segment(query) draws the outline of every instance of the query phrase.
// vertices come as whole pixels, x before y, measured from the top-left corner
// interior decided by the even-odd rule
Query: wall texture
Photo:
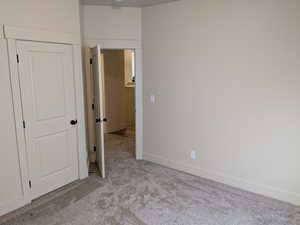
[[[227,1],[211,0],[187,0],[174,3],[144,8],[142,14],[144,98],[144,154],[145,158],[159,163],[269,196],[295,203],[300,205],[300,136],[300,65],[299,61],[300,51],[300,31],[299,27],[300,15],[300,2],[295,0],[231,0]],[[151,104],[148,97],[152,94],[156,95],[156,104]],[[197,154],[196,160],[190,159],[190,153],[194,149]]]
[[[128,7],[122,8],[114,8],[110,6],[82,5],[81,8],[82,33],[83,37],[84,45],[88,47],[93,47],[97,44],[100,44],[102,48],[118,48],[119,45],[121,49],[122,48],[139,48],[141,40],[141,8],[132,8]]]
[[[79,0],[28,0],[24,1],[14,0],[0,0],[0,23],[8,25],[36,28],[44,29],[54,31],[59,31],[75,33],[80,33],[79,16]]]

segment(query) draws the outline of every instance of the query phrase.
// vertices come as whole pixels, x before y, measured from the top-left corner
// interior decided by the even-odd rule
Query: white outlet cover
[[[191,151],[190,155],[191,159],[195,160],[197,157],[196,152],[195,151]]]

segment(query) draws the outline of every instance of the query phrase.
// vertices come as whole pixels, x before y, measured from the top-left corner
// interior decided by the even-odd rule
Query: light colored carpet
[[[120,150],[107,152],[108,163],[107,167],[108,177],[105,181],[94,175],[82,181],[78,181],[35,201],[31,205],[19,210],[4,217],[0,218],[0,224],[5,225],[300,225],[300,207],[294,206],[250,193],[221,184],[186,174],[145,161],[135,161],[129,152]]]
[[[134,132],[126,130],[125,131],[120,134],[121,135],[115,134],[105,134],[105,151],[108,152],[116,152],[121,151],[131,153],[129,154],[133,157],[135,157],[135,137]]]

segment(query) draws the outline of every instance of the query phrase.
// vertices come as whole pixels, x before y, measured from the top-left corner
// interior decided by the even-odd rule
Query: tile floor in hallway
[[[32,204],[0,218],[0,225],[300,225],[300,208],[292,205],[247,192],[218,183],[170,169],[145,161],[137,161],[133,158],[132,149],[134,145],[132,138],[111,134],[107,140],[107,178],[103,180],[95,174],[84,180],[77,181],[36,200]]]

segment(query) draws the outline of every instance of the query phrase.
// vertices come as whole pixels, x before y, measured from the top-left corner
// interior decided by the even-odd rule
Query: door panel
[[[63,118],[65,114],[65,105],[64,98],[60,97],[64,95],[64,79],[62,67],[57,65],[63,65],[63,55],[59,54],[46,54],[42,52],[37,52],[32,55],[31,62],[32,67],[31,70],[32,77],[34,84],[33,83],[35,93],[39,94],[35,96],[35,103],[37,116],[37,120],[41,121],[46,120],[53,118]],[[51,66],[50,70],[45,71],[44,68],[49,68],[47,67]],[[51,90],[51,94],[49,94],[49,90]]]
[[[78,168],[76,126],[71,126],[70,121],[76,117],[75,110],[75,98],[73,70],[72,47],[68,45],[18,41],[17,48],[20,60],[19,65],[19,70],[24,118],[26,122],[25,137],[26,135],[26,145],[28,153],[29,169],[32,186],[32,197],[36,198],[44,194],[73,181],[78,178]]]
[[[104,79],[103,67],[102,63],[101,52],[100,46],[97,46],[92,49],[92,71],[94,79],[95,101],[95,115],[99,122],[96,123],[96,132],[97,154],[97,161],[99,169],[103,178],[105,178],[105,163],[104,140],[104,126],[105,112]]]
[[[68,145],[65,131],[61,132],[53,135],[37,138],[36,143],[36,150],[40,153],[41,167],[41,176],[44,177],[60,171],[64,169],[68,163],[69,155],[67,149],[68,149]],[[57,157],[58,154],[61,157]]]

